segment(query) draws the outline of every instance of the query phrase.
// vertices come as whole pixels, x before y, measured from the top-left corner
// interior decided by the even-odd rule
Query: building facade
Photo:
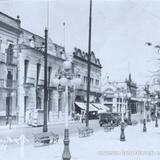
[[[121,113],[122,111],[122,107],[124,107],[124,113],[127,114],[128,114],[128,101],[127,97],[121,97],[123,96],[119,93],[123,93],[125,92],[123,87],[118,86],[117,84],[111,83],[107,83],[104,90],[103,91],[102,95],[103,103],[106,106],[111,110],[108,111],[116,113]]]
[[[75,102],[80,102],[81,104],[84,103],[85,105],[84,109],[86,107],[87,95],[87,81],[88,61],[88,53],[85,52],[79,49],[75,48],[74,52],[73,53],[73,72],[75,76],[80,78],[82,83],[81,84],[81,85],[76,88],[75,93]],[[97,105],[96,104],[96,103],[100,103],[101,91],[101,71],[102,67],[98,58],[96,58],[94,52],[92,52],[91,55],[91,67],[90,91],[90,103]],[[94,106],[90,106],[90,111],[93,110]],[[75,105],[75,107],[81,107],[82,106]],[[73,109],[75,110],[77,108]]]
[[[14,118],[16,123],[22,124],[23,123],[31,124],[35,123],[42,123],[43,119],[44,89],[44,43],[45,39],[31,32],[21,28],[21,22],[19,18],[15,19],[5,14],[0,12],[0,77],[0,117],[4,119],[7,123],[9,117],[12,117],[12,123]],[[56,85],[54,84],[54,80],[59,74],[63,66],[63,63],[66,59],[65,51],[64,47],[58,45],[52,42],[52,40],[48,38],[48,73],[48,121],[52,121],[61,120],[64,118],[64,105],[65,96],[63,90],[58,90]],[[71,103],[71,99],[68,101]],[[37,122],[39,120],[42,122]]]
[[[139,107],[138,102],[139,104],[139,99],[137,97],[137,87],[136,83],[132,81],[131,74],[129,74],[129,78],[126,80],[127,88],[127,92],[130,92],[131,93],[130,104],[131,109],[131,113],[135,114],[136,113],[139,111]]]
[[[11,115],[16,122],[17,112],[17,83],[18,75],[17,64],[18,56],[17,51],[14,51],[14,47],[17,46],[18,40],[19,35],[21,31],[20,28],[20,21],[18,16],[17,19],[15,19],[6,15],[1,12],[0,13],[0,113],[1,123],[5,122],[8,123],[8,119]]]
[[[25,122],[30,123],[34,121],[33,118],[37,116],[43,116],[39,119],[43,120],[44,95],[44,56],[43,52],[44,48],[44,38],[41,37],[23,29],[22,30],[21,36],[20,40],[21,42],[19,46],[20,50],[19,59],[19,66],[20,66],[18,71],[19,75],[19,79],[18,84],[19,84],[18,91],[18,105],[20,109],[19,112],[19,122],[21,123]],[[64,107],[60,106],[62,103],[59,102],[59,93],[56,86],[54,84],[54,80],[58,73],[61,69],[64,61],[66,57],[65,55],[64,48],[54,43],[49,39],[48,42],[48,67],[47,71],[48,75],[48,121],[55,121],[61,119],[61,116],[64,111]],[[62,93],[63,98],[60,98],[62,102],[64,99],[64,93]],[[37,120],[40,118],[36,118]]]

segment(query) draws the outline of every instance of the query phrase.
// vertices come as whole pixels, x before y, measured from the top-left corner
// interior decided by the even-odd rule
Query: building
[[[76,76],[80,78],[82,82],[80,86],[76,88],[75,95],[75,107],[77,108],[73,109],[78,112],[80,111],[78,109],[86,110],[87,92],[87,80],[88,62],[88,53],[85,52],[79,49],[75,48],[73,54],[73,72]],[[102,67],[99,59],[95,57],[95,55],[93,51],[91,54],[91,72],[90,91],[90,111],[97,111],[97,108],[100,108],[95,104],[100,104],[101,90],[101,71]],[[94,105],[94,106],[92,105],[93,103]]]
[[[44,46],[44,38],[22,28],[21,27],[21,22],[19,18],[15,19],[5,14],[0,12],[0,77],[0,117],[4,119],[7,123],[9,117],[12,117],[12,121],[20,124],[25,123],[31,124],[35,123],[42,123],[43,119],[43,114],[44,94],[43,90],[44,86],[44,58],[43,54]],[[64,108],[63,104],[65,99],[63,91],[58,90],[54,83],[54,78],[57,77],[62,68],[63,63],[66,59],[65,51],[64,47],[58,45],[53,43],[51,39],[48,39],[48,104],[48,120],[51,121],[62,120],[64,117]]]
[[[29,123],[33,123],[33,118],[37,120],[41,119],[41,124],[43,120],[44,93],[44,57],[43,53],[44,47],[44,38],[34,34],[26,30],[22,29],[20,37],[21,44],[20,42],[19,46],[20,50],[19,55],[19,66],[18,70],[19,78],[18,96],[19,116],[19,124],[24,122]],[[54,78],[59,74],[58,72],[62,69],[63,63],[66,58],[64,48],[54,43],[49,38],[48,43],[48,121],[56,121],[62,118],[62,113],[64,113],[64,108],[59,100],[59,93],[56,86],[54,84]],[[62,93],[63,98],[60,98],[62,102],[64,99],[64,93]],[[35,118],[36,116],[40,116],[40,118]],[[36,124],[39,122],[34,122]]]
[[[121,86],[116,83],[112,83],[108,82],[104,88],[103,92],[102,93],[103,104],[109,108],[110,110],[110,112],[119,113],[121,113],[122,109],[122,105],[124,108],[124,113],[128,114],[128,101],[127,97],[123,97],[122,96],[121,93],[125,93],[127,91],[124,89],[125,88]],[[122,97],[123,99],[123,100],[122,102]]]
[[[14,121],[16,121],[18,107],[17,109],[17,88],[18,72],[17,68],[18,56],[17,51],[13,50],[15,46],[17,46],[19,34],[21,33],[19,16],[15,19],[4,14],[5,13],[0,12],[0,113],[1,123],[5,122],[8,123],[8,118],[12,115]]]
[[[137,87],[136,83],[132,81],[131,74],[129,74],[129,78],[126,80],[127,88],[127,92],[130,92],[131,94],[130,102],[131,108],[131,113],[134,114],[138,112],[139,110],[139,109],[138,105],[139,101],[137,97]]]

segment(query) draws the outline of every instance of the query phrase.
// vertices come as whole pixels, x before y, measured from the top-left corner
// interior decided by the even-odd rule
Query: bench
[[[115,126],[114,124],[105,124],[101,127],[103,127],[105,132],[108,132],[113,130]]]
[[[79,137],[86,137],[92,135],[94,131],[93,130],[92,128],[84,127],[82,128],[78,128]]]
[[[54,142],[58,142],[59,138],[59,135],[52,132],[44,132],[42,133],[34,134],[34,145],[36,146],[40,144],[45,144],[45,145],[49,144],[53,144]]]

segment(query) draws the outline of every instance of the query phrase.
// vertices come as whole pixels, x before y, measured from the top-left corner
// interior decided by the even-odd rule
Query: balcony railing
[[[45,85],[44,84],[44,80],[40,79],[38,81],[38,85],[41,86]]]
[[[90,86],[90,91],[93,92],[100,92],[101,91],[100,87],[94,86]],[[87,90],[87,85],[86,84],[82,84],[80,85],[75,89],[86,90]]]
[[[13,56],[7,55],[6,63],[9,65],[17,65],[17,57]]]
[[[0,52],[0,62],[1,62],[5,63],[5,53]]]
[[[24,83],[25,84],[30,85],[34,85],[35,83],[35,78],[29,77],[27,77]]]
[[[2,88],[15,89],[17,86],[17,81],[15,80],[10,80],[0,79],[0,88]]]
[[[13,80],[6,80],[6,87],[9,88],[16,88],[17,86],[17,81]]]

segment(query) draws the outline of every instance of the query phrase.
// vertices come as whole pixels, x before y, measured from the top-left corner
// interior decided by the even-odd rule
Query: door
[[[9,116],[11,116],[11,109],[12,105],[11,107],[12,102],[12,98],[10,97],[6,97],[6,124],[8,124]]]

